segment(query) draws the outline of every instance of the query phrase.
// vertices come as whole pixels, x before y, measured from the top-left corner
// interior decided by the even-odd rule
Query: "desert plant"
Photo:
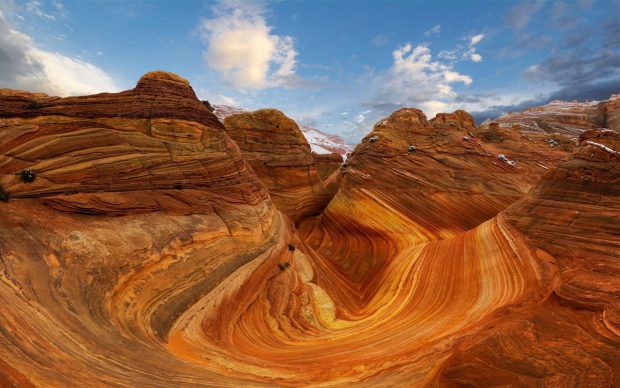
[[[213,112],[215,108],[212,106],[208,100],[203,100],[201,101],[207,108],[208,109],[212,112]]]
[[[8,202],[10,198],[10,193],[5,190],[1,185],[0,188],[0,202]]]
[[[29,183],[33,182],[36,178],[36,173],[33,169],[28,168],[21,171],[21,180],[25,183]]]

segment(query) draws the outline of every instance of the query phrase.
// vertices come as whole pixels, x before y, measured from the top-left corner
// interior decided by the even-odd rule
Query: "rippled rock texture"
[[[428,120],[419,109],[400,109],[376,125],[339,170],[322,172],[293,121],[274,109],[245,113],[223,126],[195,96],[188,82],[168,72],[146,74],[131,91],[65,99],[5,90],[0,92],[0,275],[0,383],[9,386],[144,386],[149,387],[344,386],[367,387],[427,386],[619,386],[620,313],[619,308],[620,195],[619,136],[612,130],[585,131],[576,145],[514,129],[477,130],[470,115],[460,110]],[[327,193],[324,210],[313,202],[317,193]]]

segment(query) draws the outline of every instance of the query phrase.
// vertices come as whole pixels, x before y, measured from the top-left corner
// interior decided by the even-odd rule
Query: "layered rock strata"
[[[618,303],[619,137],[613,130],[583,132],[578,144],[513,128],[476,129],[471,116],[462,110],[428,119],[418,109],[401,109],[377,124],[342,167],[322,181],[307,143],[289,120],[276,110],[248,113],[223,127],[193,93],[187,81],[167,72],[146,74],[132,91],[67,99],[10,91],[0,92],[0,214],[0,376],[3,386],[73,386],[85,380],[92,386],[205,386],[209,387],[310,386],[355,386],[359,387],[528,385],[533,386],[618,386],[620,318]],[[336,194],[322,212],[314,201],[316,183]]]
[[[225,118],[224,124],[229,135],[238,145],[244,157],[250,164],[255,172],[268,188],[272,198],[279,210],[296,221],[308,216],[319,214],[332,197],[321,183],[321,177],[309,145],[303,134],[296,123],[281,112],[273,109],[263,109],[253,112],[249,112],[232,115]]]
[[[492,121],[505,128],[517,127],[526,132],[557,133],[577,137],[584,131],[603,127],[616,129],[620,129],[618,119],[620,112],[620,95],[614,94],[608,100],[583,102],[553,101],[546,105],[526,109],[521,112],[510,112]],[[489,123],[483,123],[483,127],[489,125]]]

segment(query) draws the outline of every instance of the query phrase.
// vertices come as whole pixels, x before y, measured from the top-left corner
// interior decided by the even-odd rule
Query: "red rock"
[[[296,221],[309,215],[315,215],[321,212],[331,197],[323,185],[308,142],[295,122],[279,111],[271,109],[263,109],[258,111],[237,114],[226,117],[224,124],[230,137],[235,140],[242,152],[244,157],[250,164],[255,172],[268,188],[272,198],[278,209]]]
[[[520,129],[527,132],[560,133],[574,137],[586,130],[604,127],[617,128],[618,115],[620,110],[618,95],[612,95],[609,100],[602,101],[580,102],[553,101],[546,105],[529,108],[521,112],[508,113],[494,120],[503,128],[509,128],[515,125],[519,125]],[[483,129],[489,123],[483,123]]]
[[[608,130],[581,131],[578,143],[557,134],[530,133],[518,125],[476,128],[467,112],[440,114],[430,121],[417,109],[401,109],[376,125],[339,170],[326,177],[336,158],[314,156],[296,124],[278,111],[268,110],[228,117],[225,128],[194,95],[188,83],[176,75],[159,72],[145,75],[133,91],[65,99],[5,90],[0,93],[0,184],[14,196],[0,206],[0,381],[19,386],[73,386],[84,381],[93,386],[431,386],[617,386],[620,342],[619,268],[620,169],[618,133]],[[323,212],[315,198],[335,195]],[[23,181],[21,172],[30,167],[36,179]],[[298,229],[282,212],[298,217]]]

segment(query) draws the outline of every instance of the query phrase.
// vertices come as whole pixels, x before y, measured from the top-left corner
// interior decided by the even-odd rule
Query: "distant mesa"
[[[620,95],[614,94],[608,100],[583,102],[553,101],[546,105],[526,109],[521,112],[512,112],[501,116],[492,121],[504,128],[509,128],[518,125],[523,131],[549,133],[559,133],[571,136],[577,136],[582,132],[589,129],[601,128],[620,129]],[[488,126],[491,121],[482,122],[483,127]]]

